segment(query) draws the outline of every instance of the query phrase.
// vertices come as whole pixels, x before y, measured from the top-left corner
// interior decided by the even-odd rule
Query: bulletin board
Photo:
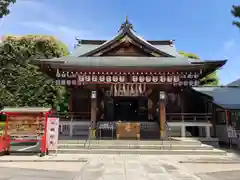
[[[47,147],[46,143],[47,135],[47,126],[48,116],[52,113],[51,108],[29,108],[31,107],[23,108],[11,108],[7,107],[0,111],[0,113],[4,114],[6,116],[5,125],[5,129],[3,133],[4,138],[1,143],[0,148],[0,152],[7,151],[8,155],[11,149],[11,143],[13,142],[18,143],[31,142],[35,142],[40,144],[40,149],[39,150],[41,154],[41,156],[45,155],[47,152]],[[5,146],[9,147],[7,149],[2,147],[7,147]]]

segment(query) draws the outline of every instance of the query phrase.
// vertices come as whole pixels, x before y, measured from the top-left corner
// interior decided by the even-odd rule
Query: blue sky
[[[4,35],[45,34],[54,35],[59,38],[67,44],[71,50],[75,42],[75,35],[81,39],[110,39],[117,31],[121,23],[125,20],[125,16],[128,15],[129,19],[133,25],[138,34],[142,36],[146,39],[157,40],[161,40],[172,39],[176,40],[176,46],[178,50],[195,53],[205,60],[215,60],[228,59],[227,65],[218,72],[222,84],[225,84],[240,77],[240,31],[231,24],[233,18],[230,12],[232,4],[239,4],[239,0],[146,0],[139,1],[135,0],[69,0],[17,0],[17,3],[11,6],[11,14],[4,18],[0,23],[0,35]]]

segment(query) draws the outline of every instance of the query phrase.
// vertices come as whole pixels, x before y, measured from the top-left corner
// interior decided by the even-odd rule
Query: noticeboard
[[[10,137],[15,138],[21,137],[24,136],[30,136],[41,137],[44,133],[44,125],[45,117],[43,116],[24,115],[23,115],[21,116],[9,116],[8,121],[8,130],[7,132]]]
[[[58,144],[59,132],[59,118],[48,118],[47,133],[47,146],[48,150],[53,151],[57,151]]]

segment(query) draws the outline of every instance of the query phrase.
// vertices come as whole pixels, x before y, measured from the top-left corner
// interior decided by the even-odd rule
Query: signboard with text
[[[59,132],[59,118],[48,118],[47,133],[47,144],[48,150],[53,151],[57,151],[58,146]]]

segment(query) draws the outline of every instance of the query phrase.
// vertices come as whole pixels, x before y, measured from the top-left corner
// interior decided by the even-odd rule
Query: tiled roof
[[[71,56],[80,56],[89,52],[99,47],[101,45],[91,44],[82,44],[75,49],[73,51],[71,54]],[[177,51],[175,46],[173,45],[154,45],[154,47],[161,51],[165,52],[173,56],[180,56]]]
[[[107,58],[102,56],[98,57],[83,57],[65,56],[65,57],[49,59],[45,59],[38,60],[40,63],[46,61],[51,65],[54,67],[56,61],[59,62],[63,62],[58,64],[59,67],[68,65],[71,66],[92,67],[160,67],[181,66],[192,66],[191,62],[192,61],[187,58],[183,57],[172,57],[174,58],[166,57],[145,57],[123,56],[111,56],[107,57]],[[195,63],[194,66],[196,66]]]
[[[37,107],[5,107],[1,110],[0,111],[1,112],[18,112],[33,113],[44,112],[48,112],[52,109],[51,108]]]
[[[226,109],[240,109],[240,88],[236,87],[193,87],[194,90],[202,93],[212,97],[214,103]]]
[[[240,86],[240,78],[236,80],[226,85],[229,86]]]

